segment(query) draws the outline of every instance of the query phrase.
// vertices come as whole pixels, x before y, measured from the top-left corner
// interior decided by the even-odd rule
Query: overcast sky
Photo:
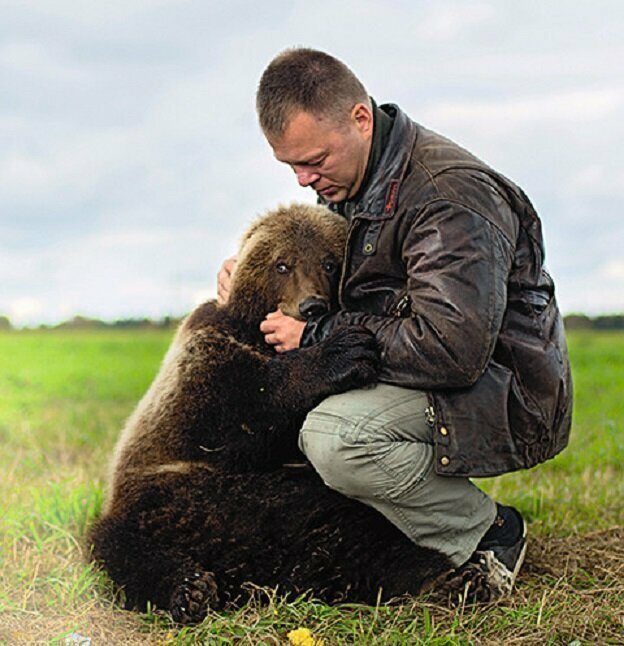
[[[619,0],[486,1],[350,0],[343,2],[169,0],[0,0],[0,311],[18,325],[56,322],[77,314],[106,318],[179,315],[215,292],[215,275],[222,259],[232,254],[246,225],[262,211],[291,200],[314,201],[314,193],[299,188],[289,168],[278,165],[259,132],[254,111],[254,93],[261,71],[274,55],[288,46],[304,45],[326,50],[344,60],[359,76],[377,102],[397,102],[413,119],[454,139],[523,186],[541,215],[546,239],[548,268],[555,278],[562,311],[596,313],[624,311],[624,3]]]

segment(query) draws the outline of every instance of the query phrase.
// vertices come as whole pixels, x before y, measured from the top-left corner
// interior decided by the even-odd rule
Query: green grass
[[[449,609],[421,599],[404,599],[379,607],[352,606],[329,607],[309,599],[283,599],[271,591],[258,590],[254,601],[235,613],[212,614],[200,627],[179,630],[157,611],[141,615],[119,610],[110,581],[87,562],[83,541],[85,529],[101,506],[107,461],[122,423],[149,384],[169,343],[171,331],[101,331],[93,332],[16,332],[0,334],[0,537],[0,643],[64,643],[65,635],[77,633],[91,637],[94,644],[288,643],[288,632],[304,626],[326,644],[521,644],[621,643],[624,632],[624,467],[624,333],[575,333],[569,338],[575,385],[575,408],[572,441],[565,453],[538,468],[480,482],[496,498],[517,506],[530,520],[530,553],[514,597],[488,607]]]

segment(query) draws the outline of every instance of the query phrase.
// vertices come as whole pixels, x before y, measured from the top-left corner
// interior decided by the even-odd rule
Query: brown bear
[[[416,546],[376,512],[327,488],[310,466],[292,464],[305,462],[297,447],[297,433],[307,412],[326,396],[368,384],[376,379],[377,353],[373,337],[363,328],[344,328],[316,346],[279,354],[266,345],[258,326],[267,313],[276,309],[301,319],[337,306],[337,287],[347,229],[344,220],[320,206],[293,205],[272,211],[254,223],[243,239],[227,305],[220,307],[211,301],[199,307],[182,323],[153,383],[129,419],[115,449],[109,486],[102,514],[88,536],[94,558],[124,590],[127,607],[145,608],[148,602],[170,612],[178,623],[200,622],[209,608],[231,607],[246,601],[246,581],[296,594],[310,591],[321,600],[376,602],[380,588],[384,598],[419,591],[424,581],[450,566],[441,555]]]

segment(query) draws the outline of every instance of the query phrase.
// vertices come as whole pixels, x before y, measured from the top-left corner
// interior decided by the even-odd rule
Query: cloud
[[[30,297],[20,297],[8,303],[8,314],[13,324],[19,326],[30,323],[37,320],[44,312],[44,305],[40,300]]]
[[[614,168],[603,163],[597,160],[581,168],[570,177],[567,183],[567,188],[568,192],[574,199],[580,196],[605,198],[610,197],[624,199],[624,167],[620,168]]]
[[[617,282],[611,281],[606,283],[600,280],[600,276],[593,274],[586,279],[577,281],[572,285],[560,285],[557,294],[558,301],[561,307],[565,302],[564,311],[568,313],[581,312],[591,315],[597,315],[607,313],[619,313],[624,312],[624,285],[621,280]]]
[[[14,41],[0,45],[0,68],[9,73],[25,75],[37,78],[43,78],[49,81],[75,82],[85,80],[85,73],[63,58],[61,52],[48,46],[36,42],[24,41]]]
[[[621,252],[624,163],[618,143],[624,135],[624,50],[621,41],[624,13],[619,3],[605,2],[598,11],[584,1],[573,5],[558,0],[529,6],[503,2],[394,2],[381,5],[373,0],[310,3],[276,0],[251,13],[247,2],[209,3],[195,1],[147,0],[76,3],[71,0],[5,3],[0,29],[0,71],[3,83],[0,115],[0,313],[14,311],[21,321],[59,320],[75,313],[108,317],[183,312],[213,290],[214,277],[222,259],[234,251],[241,232],[257,214],[281,202],[315,197],[297,186],[289,169],[275,162],[257,127],[252,100],[258,78],[269,57],[288,46],[303,44],[330,50],[354,68],[379,101],[397,101],[413,118],[457,140],[520,183],[536,203],[544,221],[548,253],[565,310],[582,302],[611,309],[618,298],[595,287],[599,282],[621,291],[618,265],[611,265]]]
[[[0,273],[6,281],[0,300],[0,312],[8,312],[16,324],[34,324],[38,322],[57,322],[75,313],[108,319],[129,316],[160,316],[164,314],[185,314],[196,304],[197,293],[214,296],[217,268],[224,256],[218,252],[221,236],[211,229],[183,228],[173,231],[164,227],[148,229],[129,227],[81,237],[79,246],[67,241],[41,250],[36,257],[30,256],[28,263],[22,265],[22,252],[3,254],[0,260]]]
[[[424,115],[439,123],[449,125],[460,123],[469,123],[494,129],[499,133],[506,130],[512,130],[526,125],[537,124],[546,128],[550,122],[560,125],[564,122],[576,123],[580,124],[619,115],[624,108],[624,87],[589,88],[563,92],[549,93],[533,96],[515,96],[485,100],[457,101],[445,101],[429,106]]]
[[[610,279],[614,281],[618,281],[621,285],[621,286],[624,291],[624,261],[620,260],[613,260],[603,265],[601,272],[606,279]]]
[[[496,16],[494,4],[481,2],[472,2],[468,4],[457,2],[445,3],[441,2],[428,6],[422,19],[418,22],[416,33],[418,38],[423,38],[429,41],[450,40],[465,32],[469,32],[476,26],[481,27],[493,21]]]

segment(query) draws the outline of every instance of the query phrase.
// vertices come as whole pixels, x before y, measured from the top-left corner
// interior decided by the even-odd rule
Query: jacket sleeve
[[[504,233],[485,216],[457,203],[446,200],[438,200],[427,205],[413,220],[402,246],[402,255],[406,270],[406,287],[411,309],[407,317],[399,318],[391,314],[381,315],[343,310],[308,321],[301,344],[309,345],[324,338],[338,325],[362,325],[374,333],[380,347],[382,361],[381,380],[393,384],[422,389],[431,389],[470,386],[483,373],[492,354],[506,306],[508,277],[513,259],[514,247],[509,236],[517,237],[517,224],[513,217],[515,231]]]

